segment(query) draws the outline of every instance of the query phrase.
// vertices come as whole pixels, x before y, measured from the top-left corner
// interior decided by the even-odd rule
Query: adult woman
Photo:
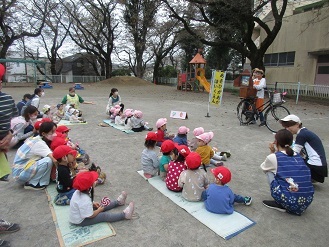
[[[116,105],[120,105],[123,112],[124,107],[124,103],[123,105],[121,101],[121,96],[119,95],[118,90],[117,88],[112,88],[110,93],[108,102],[106,108],[106,114],[109,115],[110,115],[110,109]]]
[[[310,171],[301,156],[293,151],[290,146],[292,145],[293,139],[293,135],[287,129],[282,129],[277,132],[275,136],[275,141],[269,145],[271,153],[260,166],[262,170],[266,173],[270,187],[272,198],[273,196],[274,201],[263,201],[264,206],[280,211],[298,215],[301,215],[311,203],[313,199],[314,189],[312,184]],[[276,153],[274,145],[275,145],[277,149]]]
[[[72,105],[75,109],[79,109],[79,107],[80,103],[85,104],[94,104],[94,102],[91,102],[85,101],[82,97],[75,93],[75,89],[75,88],[73,87],[69,88],[69,94],[65,95],[61,102],[63,104]]]
[[[257,95],[256,103],[256,107],[260,109],[263,109],[258,107],[261,107],[264,103],[264,93],[266,86],[266,79],[262,76],[264,76],[264,71],[260,69],[256,68],[255,68],[253,72],[253,89],[254,87],[257,91],[256,97]],[[262,112],[260,112],[259,116],[261,122],[259,126],[265,126],[265,120]],[[251,122],[254,123],[256,122]]]
[[[297,135],[293,149],[296,153],[302,154],[306,164],[310,168],[311,172],[312,182],[318,182],[323,183],[325,179],[328,175],[327,161],[324,147],[320,138],[316,134],[304,127],[302,127],[302,123],[300,119],[295,115],[289,115],[284,118],[280,120],[283,127],[290,131],[293,135],[295,134]]]
[[[52,152],[49,147],[52,140],[56,134],[56,124],[52,122],[43,122],[40,126],[39,131],[39,135],[35,137],[27,139],[24,143],[18,150],[15,156],[14,160],[14,164],[12,169],[12,173],[14,178],[18,183],[23,184],[25,189],[40,190],[45,189],[48,184],[49,184],[51,171],[53,166],[53,163],[58,162],[52,157]]]
[[[35,106],[38,110],[39,111],[38,118],[42,118],[42,114],[40,114],[39,108],[40,102],[40,98],[44,96],[44,90],[41,88],[37,88],[34,90],[34,94],[31,96],[31,100],[26,103],[27,104],[23,106],[21,110],[21,114],[23,117],[24,113],[24,112],[27,106],[30,105]]]
[[[10,143],[10,147],[14,147],[15,146],[17,148],[23,144],[24,140],[33,135],[35,131],[33,125],[33,120],[34,122],[37,118],[38,114],[38,109],[34,106],[31,105],[27,106],[24,112],[23,116],[19,116],[12,119],[11,122],[11,128],[13,131],[13,135],[12,139]]]

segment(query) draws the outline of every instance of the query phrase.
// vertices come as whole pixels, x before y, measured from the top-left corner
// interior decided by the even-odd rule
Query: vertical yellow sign
[[[225,72],[221,71],[215,71],[214,75],[212,88],[211,93],[211,98],[210,103],[215,105],[219,105],[221,101],[225,77]]]

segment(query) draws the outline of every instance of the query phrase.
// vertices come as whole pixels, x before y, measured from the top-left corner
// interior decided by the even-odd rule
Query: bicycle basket
[[[276,105],[277,104],[281,104],[283,102],[283,98],[282,93],[273,93],[271,98],[272,104]]]

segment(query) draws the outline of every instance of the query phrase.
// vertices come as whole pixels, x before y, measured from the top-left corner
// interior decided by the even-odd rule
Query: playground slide
[[[211,85],[203,75],[199,75],[201,76],[196,76],[196,78],[208,93],[210,92],[210,89]]]

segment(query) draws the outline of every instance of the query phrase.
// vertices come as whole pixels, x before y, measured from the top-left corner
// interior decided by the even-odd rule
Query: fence
[[[63,75],[48,75],[46,79],[46,81],[50,81],[56,83],[89,83],[101,81],[106,79],[105,76],[81,76]],[[44,76],[38,76],[37,80],[40,81],[45,79]]]

